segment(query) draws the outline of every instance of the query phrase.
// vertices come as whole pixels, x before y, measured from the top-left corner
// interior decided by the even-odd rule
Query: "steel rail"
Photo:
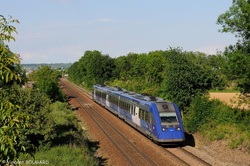
[[[202,159],[192,153],[181,147],[178,147],[179,150],[188,155],[192,158],[194,159],[201,164],[205,166],[210,166],[212,165],[208,163]]]
[[[131,148],[135,151],[146,161],[148,165],[157,165],[154,161],[149,158],[139,149],[133,144],[117,129],[98,113],[99,112],[88,103],[82,99],[82,101],[79,101],[76,97],[75,99],[82,108],[86,108],[86,104],[89,108],[87,109],[92,109],[103,121],[109,125],[109,127],[113,129],[127,144]],[[132,159],[128,153],[124,151],[117,141],[114,140],[104,128],[100,123],[100,122],[96,120],[93,114],[93,111],[90,112],[84,109],[85,111],[98,126],[108,138],[114,145],[125,157],[129,162],[132,165],[137,165],[133,159]],[[77,95],[73,90],[68,88],[69,87],[64,87],[67,88],[72,94],[77,96]],[[73,85],[73,86],[78,88],[76,89],[80,89],[79,87],[69,82],[69,84]],[[85,93],[81,93],[86,97],[92,99],[85,94],[87,92],[83,92]],[[82,102],[86,103],[83,106]]]

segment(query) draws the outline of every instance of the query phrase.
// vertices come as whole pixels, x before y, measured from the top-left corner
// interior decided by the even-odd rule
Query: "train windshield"
[[[167,123],[169,123],[178,122],[177,118],[176,111],[173,104],[171,103],[158,103],[157,106],[159,113],[161,121],[162,124]]]

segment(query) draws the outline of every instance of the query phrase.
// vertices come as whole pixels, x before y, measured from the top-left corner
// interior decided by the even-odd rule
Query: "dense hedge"
[[[250,152],[250,110],[244,110],[236,108],[233,108],[220,101],[217,99],[210,100],[206,95],[201,97],[195,97],[192,101],[185,116],[184,121],[185,129],[192,133],[199,131],[204,135],[211,140],[222,140],[220,139],[230,140],[228,145],[232,148],[236,148],[240,146],[249,150]]]

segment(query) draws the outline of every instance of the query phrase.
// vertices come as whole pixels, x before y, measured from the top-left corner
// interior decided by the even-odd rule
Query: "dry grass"
[[[232,105],[234,107],[238,107],[244,109],[250,109],[248,105],[247,107],[247,104],[243,104],[239,106],[240,102],[240,95],[242,94],[238,93],[209,93],[210,95],[210,99],[219,99],[219,100],[224,102],[228,104],[228,105]]]

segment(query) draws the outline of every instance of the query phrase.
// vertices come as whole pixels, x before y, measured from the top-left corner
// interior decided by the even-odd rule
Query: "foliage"
[[[218,17],[217,24],[221,24],[223,28],[221,31],[222,32],[228,32],[235,33],[235,36],[238,37],[242,38],[243,42],[245,42],[249,43],[250,35],[250,1],[248,0],[233,0],[233,3],[229,10],[222,14]]]
[[[232,45],[226,48],[224,53],[225,55],[228,59],[228,64],[230,68],[230,72],[232,79],[235,79],[242,93],[249,93],[250,91],[250,67],[249,69],[250,63],[250,1],[248,0],[233,0],[233,3],[229,10],[222,14],[218,17],[217,24],[221,24],[223,28],[222,28],[221,32],[230,32],[235,34],[235,36],[240,38],[240,39],[233,47]]]
[[[16,28],[10,24],[15,23],[19,23],[18,20],[14,20],[10,16],[8,20],[4,16],[0,15],[0,96],[0,158],[7,163],[18,160],[21,154],[25,155],[33,153],[39,150],[44,150],[59,144],[67,144],[73,147],[73,145],[88,148],[87,140],[77,122],[78,122],[72,111],[67,108],[66,104],[58,102],[52,104],[52,101],[45,95],[47,94],[53,100],[63,100],[63,96],[57,83],[58,73],[49,67],[41,67],[34,77],[36,78],[38,90],[30,89],[24,89],[20,88],[20,84],[23,84],[26,80],[26,75],[20,64],[19,55],[12,53],[7,45],[4,44],[4,41],[16,40],[12,35],[13,32],[17,33]],[[75,152],[75,154],[84,154],[84,156],[88,156],[88,152],[79,151],[80,149],[75,147],[70,150],[70,152]],[[93,157],[86,157],[88,159],[79,160],[87,163],[96,163]],[[67,151],[63,147],[61,151],[59,148],[60,153]]]
[[[27,147],[22,141],[24,137],[21,132],[26,128],[30,125],[26,122],[29,118],[29,115],[22,113],[17,113],[16,110],[20,110],[20,107],[18,105],[14,104],[7,98],[0,96],[0,158],[3,160],[13,160],[17,158],[21,152],[25,152]],[[16,40],[12,35],[13,32],[17,33],[16,28],[10,24],[15,23],[19,23],[18,20],[15,20],[11,17],[7,20],[4,16],[0,15],[0,84],[1,92],[3,91],[2,88],[13,83],[16,79],[17,81],[21,82],[21,75],[20,73],[21,69],[19,65],[20,61],[18,56],[10,51],[7,45],[4,44],[4,41]]]
[[[77,166],[81,165],[82,166],[87,166],[91,165],[92,166],[96,166],[99,164],[98,160],[94,157],[94,153],[95,151],[88,149],[84,146],[73,146],[63,145],[61,146],[57,146],[45,151],[40,151],[35,154],[33,159],[31,156],[23,156],[22,155],[21,160],[26,161],[34,161],[34,157],[36,161],[42,161],[51,166],[66,165]]]
[[[59,102],[52,103],[50,99],[46,97],[44,93],[38,93],[31,89],[23,89],[17,86],[13,86],[12,88],[5,89],[0,92],[0,98],[4,98],[14,104],[19,105],[18,109],[16,108],[11,110],[17,115],[29,115],[29,119],[25,120],[30,124],[26,127],[22,127],[25,123],[19,126],[23,128],[19,132],[19,134],[24,136],[20,144],[25,144],[29,152],[35,151],[36,149],[41,148],[53,146],[60,144],[80,144],[84,143],[85,138],[83,137],[83,133],[81,128],[79,127],[77,119],[70,109],[67,108],[67,104]]]
[[[13,81],[21,82],[21,77],[25,75],[21,69],[19,64],[20,62],[19,57],[15,54],[12,53],[5,45],[0,43],[0,87],[7,86],[13,84]]]
[[[82,130],[78,123],[78,121],[76,117],[71,110],[67,108],[67,104],[66,103],[58,102],[58,101],[50,105],[51,112],[50,112],[48,116],[49,116],[50,125],[53,126],[53,133],[51,133],[50,137],[54,139],[52,141],[53,145],[56,145],[68,144],[70,145],[74,144],[75,145],[79,145],[83,144],[86,139]]]
[[[12,25],[10,24],[14,23],[18,23],[20,22],[16,19],[14,19],[10,16],[9,15],[9,19],[7,19],[2,15],[0,15],[0,41],[4,41],[7,40],[5,41],[15,40],[15,39],[12,35],[13,31],[14,33],[18,33],[17,32],[16,28]]]
[[[58,84],[58,77],[59,77],[58,73],[49,66],[41,66],[35,73],[34,79],[36,80],[35,86],[40,93],[44,93],[45,94],[51,99],[54,101],[64,101],[64,96]]]
[[[114,60],[107,55],[102,55],[101,52],[97,51],[86,51],[83,56],[79,59],[79,61],[74,63],[68,70],[69,75],[69,79],[70,79],[79,84],[83,84],[88,87],[92,87],[92,85],[97,84],[102,84],[106,81],[112,80],[113,76]]]
[[[17,33],[17,32],[16,28],[12,25],[10,24],[15,23],[19,23],[19,21],[15,19],[12,19],[12,17],[10,15],[8,20],[2,15],[0,15],[0,87],[3,87],[5,84],[10,82],[11,81],[17,80],[21,81],[20,77],[21,73],[17,73],[21,70],[20,66],[18,66],[20,63],[19,55],[12,53],[7,45],[4,44],[4,40],[5,41],[15,40],[15,39],[12,35],[12,33]],[[18,69],[15,68],[19,67],[18,68]]]
[[[159,90],[159,85],[161,84],[163,71],[165,64],[166,60],[164,56],[164,51],[155,51],[147,54],[144,53],[142,54],[129,53],[127,56],[122,56],[115,59],[115,75],[117,75],[116,80],[119,79],[117,83],[119,82],[121,84],[115,84],[111,82],[108,82],[108,84],[122,87],[129,90],[141,93],[144,93],[152,95],[159,95],[159,91],[157,91],[157,89]]]
[[[235,80],[235,81],[240,89],[241,92],[244,93],[249,93],[250,91],[250,66],[250,52],[246,52],[244,47],[243,47],[238,44],[235,45],[237,46],[230,46],[226,48],[224,53],[228,60],[228,64],[230,67],[230,71],[229,69],[231,76],[230,74],[231,79]]]
[[[218,71],[213,68],[209,63],[208,57],[204,54],[197,52],[184,52],[180,49],[176,49],[172,49],[168,51],[166,56],[167,64],[164,70],[164,78],[162,84],[161,84],[164,97],[172,101],[176,102],[181,109],[188,107],[193,97],[200,96],[205,93],[210,89],[220,86],[225,86],[225,81],[222,80],[225,79],[217,74]]]
[[[28,127],[27,119],[30,117],[25,114],[26,113],[18,114],[13,110],[19,109],[19,106],[13,104],[4,98],[0,97],[1,101],[0,106],[0,115],[1,119],[0,124],[0,158],[3,160],[11,160],[15,159],[19,156],[19,152],[25,152],[27,147],[23,145],[21,140],[23,139],[21,131],[26,128]]]
[[[69,69],[69,77],[73,82],[90,87],[94,84],[102,84],[104,83],[113,86],[118,86],[138,93],[142,93],[151,95],[160,96],[164,98],[175,102],[183,109],[188,106],[193,96],[200,95],[211,89],[223,89],[226,85],[227,80],[225,76],[226,71],[225,68],[227,66],[225,58],[221,55],[208,56],[202,53],[196,52],[185,52],[178,48],[170,48],[170,50],[149,52],[148,54],[144,53],[140,54],[130,53],[126,56],[121,56],[112,60],[109,56],[100,55],[102,54],[98,51],[86,51],[79,61],[75,62]]]
[[[0,92],[1,99],[2,98],[4,98],[8,100],[12,103],[16,105],[19,105],[19,109],[13,109],[13,111],[17,113],[15,114],[20,114],[22,113],[30,116],[29,121],[28,120],[29,125],[27,129],[22,130],[21,134],[25,136],[26,136],[26,138],[23,142],[34,147],[38,146],[38,142],[40,141],[40,142],[44,141],[45,137],[49,137],[50,133],[51,130],[52,132],[51,126],[47,125],[47,121],[44,121],[49,118],[48,116],[49,108],[51,101],[43,94],[39,94],[34,91],[31,89],[21,89],[20,87],[16,86],[12,86],[11,88],[5,89]],[[34,149],[30,149],[28,150],[32,150]]]
[[[15,40],[15,39],[12,35],[12,33],[17,33],[17,32],[16,28],[12,25],[10,24],[15,23],[19,23],[19,21],[15,19],[13,19],[10,15],[8,20],[2,15],[0,15],[0,87],[2,87],[11,82],[12,81],[16,80],[21,81],[20,76],[24,74],[23,73],[20,69],[21,69],[20,66],[18,66],[20,62],[19,55],[11,52],[7,45],[4,44],[4,40],[5,41]]]
[[[184,124],[187,130],[193,133],[197,131],[201,128],[202,125],[206,124],[209,120],[210,116],[212,112],[211,105],[212,104],[208,99],[207,97],[202,97],[198,96],[193,99],[188,111],[187,112],[185,117]]]
[[[244,141],[247,147],[250,143],[250,125],[249,127],[250,119],[250,110],[243,110],[236,108],[232,108],[216,99],[210,100],[206,95],[201,97],[196,97],[193,99],[184,119],[185,129],[192,133],[199,131],[204,135],[211,140],[229,139],[229,147],[234,148],[240,146],[244,146]]]

